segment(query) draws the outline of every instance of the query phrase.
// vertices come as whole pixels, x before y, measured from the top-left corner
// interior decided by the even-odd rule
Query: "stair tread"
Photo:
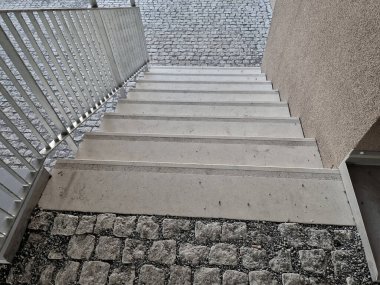
[[[183,81],[164,81],[160,80],[156,81],[142,79],[137,81],[136,85],[136,89],[152,89],[161,90],[159,89],[180,90],[187,89],[192,90],[196,90],[229,91],[240,91],[263,90],[273,90],[272,84],[268,81],[262,82],[207,82]]]
[[[141,135],[106,133],[93,133],[86,136],[80,147],[76,157],[80,159],[89,159],[135,161],[169,162],[184,163],[229,164],[234,164],[264,166],[268,165],[289,167],[293,166],[306,167],[322,167],[321,161],[315,139],[277,138],[222,137],[183,135]]]
[[[219,165],[178,164],[80,160],[66,160],[57,162],[53,175],[39,203],[40,207],[47,209],[92,212],[110,212],[134,214],[153,214],[195,217],[208,217],[238,219],[261,220],[284,222],[288,221],[304,223],[354,225],[350,208],[345,196],[343,186],[338,171],[325,169],[280,168]]]
[[[226,116],[183,116],[185,115],[177,116],[171,116],[163,115],[165,116],[157,115],[133,115],[115,112],[104,113],[104,118],[134,119],[157,120],[163,119],[168,120],[181,120],[204,121],[230,121],[247,122],[262,121],[285,122],[296,123],[300,123],[299,118],[297,117],[272,117],[256,116],[248,117]]]
[[[217,94],[235,94],[233,95],[240,94],[246,94],[250,95],[257,94],[278,94],[278,90],[272,89],[274,90],[261,90],[241,91],[225,91],[221,90],[217,91],[211,90],[204,91],[200,90],[192,90],[186,89],[180,90],[160,89],[161,90],[151,89],[139,89],[133,88],[128,91],[128,93],[137,92],[141,92],[139,93],[146,92],[152,92],[163,93],[161,92],[170,93],[189,93],[202,94],[206,93]]]
[[[203,116],[206,114],[209,116],[226,116],[247,117],[254,116],[283,117],[290,117],[288,106],[286,103],[282,102],[206,102],[176,102],[154,101],[150,102],[129,100],[120,100],[116,108],[116,112],[134,115],[141,115],[145,114],[150,115],[169,115],[173,116],[177,115],[194,116]]]
[[[151,73],[145,73],[143,77],[139,78],[139,80],[154,82],[160,81],[175,82],[173,81],[184,82],[225,82],[245,82],[249,83],[258,82],[267,82],[265,75],[261,75],[257,76],[253,75],[237,75],[233,76],[229,75],[192,75],[184,74],[180,75]]]
[[[198,135],[202,136],[206,135],[213,136],[239,136],[244,137],[248,136],[263,137],[292,137],[303,138],[303,132],[298,118],[286,117],[281,118],[259,117],[246,118],[238,117],[217,117],[173,116],[142,116],[117,113],[105,113],[99,130],[107,132],[150,134],[183,135]]]
[[[209,102],[230,101],[252,102],[269,101],[280,102],[280,98],[278,93],[273,91],[267,92],[247,92],[243,93],[221,92],[189,92],[170,90],[172,91],[146,90],[140,90],[132,89],[132,91],[128,92],[127,98],[130,100],[147,101],[152,101],[156,100],[163,101],[175,101],[179,102],[184,101],[198,102],[209,101]]]
[[[151,66],[149,69],[150,72],[161,73],[165,73],[169,72],[177,74],[198,74],[215,75],[219,74],[228,75],[235,74],[240,75],[245,74],[243,75],[250,74],[262,74],[261,69],[256,67],[249,68],[243,67],[239,68],[233,67],[228,68],[214,67],[203,67],[189,66],[185,67],[177,66],[173,67],[163,66]]]
[[[288,108],[288,103],[282,101],[278,102],[262,101],[251,102],[241,101],[220,101],[216,102],[212,101],[170,101],[170,102],[158,100],[150,101],[141,100],[125,99],[120,99],[117,104],[142,104],[151,105],[155,104],[166,105],[198,105],[221,106],[251,106],[249,105],[258,106],[265,106],[284,107]]]

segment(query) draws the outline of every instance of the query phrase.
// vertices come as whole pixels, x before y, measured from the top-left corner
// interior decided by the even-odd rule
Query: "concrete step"
[[[83,159],[158,162],[209,164],[247,165],[258,166],[301,167],[319,168],[323,167],[321,161],[315,139],[275,138],[220,137],[179,135],[175,136],[153,135],[141,135],[106,133],[87,133],[84,140],[81,144],[78,152],[76,158]]]
[[[355,225],[338,170],[251,167],[214,165],[185,165],[148,163],[77,160],[62,160],[57,162],[51,178],[38,205],[44,209],[63,211],[98,212],[110,212],[124,214],[166,215],[192,217],[204,217],[285,222],[292,222],[312,224]]]
[[[262,82],[246,83],[248,82],[200,82],[178,81],[158,81],[139,79],[136,85],[136,89],[163,90],[181,90],[204,91],[230,91],[234,92],[245,91],[254,91],[273,90],[272,83],[268,81]]]
[[[259,116],[268,117],[290,117],[288,106],[285,102],[262,102],[258,103],[236,102],[176,102],[154,101],[150,102],[127,100],[119,100],[116,110],[116,112],[131,115],[145,115],[168,116],[199,116],[220,117],[224,116],[243,117],[255,117]]]
[[[217,102],[224,101],[232,101],[249,102],[262,101],[279,102],[280,98],[278,92],[274,91],[263,91],[239,93],[227,92],[214,92],[212,91],[206,92],[176,91],[168,90],[157,91],[155,90],[133,89],[128,92],[128,99],[135,100],[144,101],[189,101],[196,102],[213,101]]]
[[[235,75],[262,74],[261,69],[258,67],[245,68],[243,67],[193,67],[188,66],[184,67],[178,66],[173,67],[169,66],[150,66],[149,72],[160,73],[184,74],[196,74],[219,75]]]
[[[265,74],[245,75],[218,75],[196,74],[194,75],[184,74],[168,73],[150,72],[145,73],[143,78],[146,80],[159,81],[186,81],[205,82],[203,81],[210,82],[258,82],[256,81],[262,82],[267,80]]]
[[[262,117],[255,118],[199,117],[187,117],[183,116],[179,117],[157,116],[133,116],[116,113],[108,113],[104,115],[100,128],[101,131],[110,132],[141,134],[185,135],[214,136],[228,136],[253,137],[287,137],[302,138],[303,134],[301,126],[298,118],[268,118]]]

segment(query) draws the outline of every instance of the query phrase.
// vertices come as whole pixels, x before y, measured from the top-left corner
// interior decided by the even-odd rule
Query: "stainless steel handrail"
[[[1,10],[0,15],[0,191],[0,263],[10,260],[4,253],[12,238],[11,233],[18,227],[19,213],[23,211],[38,177],[43,169],[44,160],[51,151],[64,140],[75,151],[78,147],[70,134],[109,99],[117,94],[124,96],[124,84],[147,66],[148,57],[140,12],[136,6],[126,8],[102,8]],[[12,164],[13,159],[17,161],[17,165]]]

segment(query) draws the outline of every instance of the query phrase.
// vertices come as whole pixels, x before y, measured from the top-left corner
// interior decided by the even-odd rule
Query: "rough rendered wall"
[[[167,65],[203,65],[226,66],[252,66],[261,64],[271,17],[271,9],[269,0],[150,0],[138,0],[145,26],[147,41],[152,63]]]
[[[351,149],[355,148],[362,137],[371,127],[380,116],[380,0],[360,0],[352,1],[340,0],[320,1],[298,0],[278,0],[275,7],[272,24],[263,61],[263,68],[269,78],[280,91],[282,99],[289,101],[292,116],[300,116],[306,136],[317,138],[324,165],[337,167]],[[373,142],[369,150],[380,150],[380,131],[376,140],[371,136]]]

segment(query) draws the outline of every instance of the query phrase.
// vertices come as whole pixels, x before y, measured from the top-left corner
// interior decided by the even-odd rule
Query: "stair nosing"
[[[265,106],[284,107],[284,106],[288,107],[288,103],[283,101],[276,102],[268,101],[244,102],[246,101],[154,101],[126,99],[120,99],[117,104],[135,104],[168,105],[202,105],[209,106],[207,105],[218,106],[243,106],[252,105]]]
[[[287,173],[299,173],[323,175],[323,174],[336,176],[335,177],[340,180],[341,178],[340,173],[338,169],[314,168],[281,167],[269,166],[260,166],[238,165],[216,164],[206,164],[184,163],[156,162],[134,161],[99,160],[87,159],[58,159],[55,168],[61,168],[58,166],[79,164],[88,165],[98,165],[128,167],[128,166],[135,167],[165,168],[195,169],[208,170],[216,170],[247,171],[267,172],[276,173],[282,172]]]
[[[136,134],[120,132],[97,131],[97,132],[86,133],[84,136],[85,139],[100,140],[119,140],[126,139],[146,141],[169,141],[173,140],[177,141],[200,142],[210,143],[217,142],[237,142],[235,143],[243,142],[279,144],[283,144],[292,143],[299,145],[306,145],[316,146],[316,140],[313,138],[303,138],[281,137],[252,137],[230,136],[210,136],[188,135],[177,135],[155,134]]]
[[[252,82],[240,81],[183,81],[163,80],[151,80],[139,79],[135,82],[138,84],[139,83],[167,83],[186,84],[226,84],[230,85],[239,84],[243,85],[247,84],[260,85],[272,85],[272,81],[256,81]]]
[[[234,73],[230,74],[219,74],[221,73],[215,74],[201,74],[183,73],[173,73],[159,72],[155,72],[147,71],[149,72],[145,72],[144,75],[154,75],[173,76],[197,76],[201,77],[206,76],[229,76],[236,77],[240,76],[253,77],[265,77],[266,75],[265,73],[251,74],[238,74]]]
[[[262,94],[266,94],[266,93],[270,94],[274,94],[278,95],[279,91],[277,89],[273,90],[265,90],[259,91],[261,90],[243,91],[219,91],[209,90],[205,91],[199,90],[187,90],[189,89],[183,90],[177,90],[169,89],[171,90],[163,89],[158,89],[160,90],[154,89],[143,89],[136,88],[128,90],[128,94],[130,92],[155,92],[176,93],[214,93],[219,94],[217,93],[224,94],[234,94],[232,95],[239,94],[245,94],[249,95]]]
[[[269,122],[271,121],[287,123],[300,123],[299,117],[224,117],[215,117],[193,116],[167,116],[145,115],[131,115],[115,112],[113,113],[105,113],[103,118],[108,119],[108,118],[119,119],[131,119],[154,120],[179,120],[202,121],[238,121],[242,122],[247,121],[245,122],[258,121],[265,121]]]
[[[205,70],[209,69],[211,70],[216,69],[220,69],[229,70],[227,69],[234,70],[240,70],[238,69],[245,70],[261,70],[261,67],[228,67],[210,66],[174,66],[156,65],[152,65],[148,68],[154,68],[173,69],[201,69]]]

